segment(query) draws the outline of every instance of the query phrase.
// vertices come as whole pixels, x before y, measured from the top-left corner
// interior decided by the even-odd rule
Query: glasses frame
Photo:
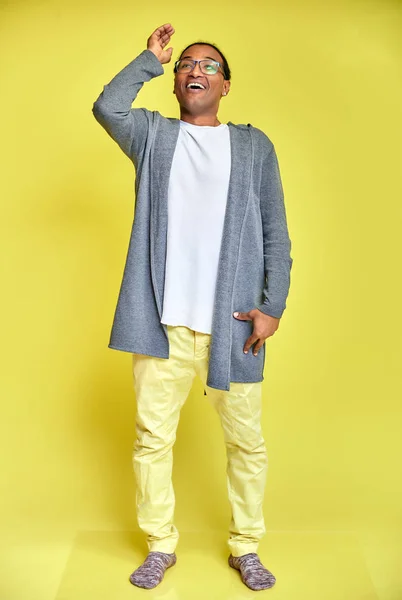
[[[184,60],[188,62],[193,63],[193,67],[190,71],[186,71],[187,73],[191,73],[194,69],[197,63],[199,64],[199,67],[202,73],[210,76],[217,75],[220,69],[221,69],[221,73],[224,75],[222,64],[222,63],[219,62],[211,59],[203,59],[199,60],[189,59],[178,59],[174,64],[174,73],[178,73],[178,66],[181,61]],[[210,63],[212,62],[218,66],[218,69],[216,73],[206,73],[202,70],[201,63],[206,61]]]

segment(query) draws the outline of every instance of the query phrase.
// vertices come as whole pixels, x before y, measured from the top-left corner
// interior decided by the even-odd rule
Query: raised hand
[[[171,48],[164,50],[165,46],[170,43],[171,36],[174,34],[175,30],[171,24],[167,23],[157,28],[151,35],[147,41],[147,49],[153,52],[163,65],[170,62],[173,50],[173,48]]]

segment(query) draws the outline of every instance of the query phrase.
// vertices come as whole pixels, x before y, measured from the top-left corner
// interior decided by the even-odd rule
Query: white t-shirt
[[[168,192],[168,227],[164,298],[161,322],[170,325],[183,325],[193,330],[210,334],[212,329],[212,319],[219,258],[228,192],[231,164],[230,137],[228,125],[223,123],[218,126],[198,126],[180,120],[180,131],[173,159]]]

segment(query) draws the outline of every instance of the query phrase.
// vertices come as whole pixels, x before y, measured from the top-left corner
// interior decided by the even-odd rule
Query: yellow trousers
[[[227,456],[227,486],[232,515],[230,524],[228,546],[234,557],[257,551],[259,541],[265,533],[263,510],[263,500],[268,465],[267,452],[261,428],[261,383],[230,383],[230,391],[217,390],[206,385],[209,353],[210,335],[194,331],[184,326],[167,326],[170,349],[169,360],[133,353],[133,375],[137,403],[136,424],[136,438],[133,451],[133,463],[137,488],[136,493],[137,515],[139,527],[146,535],[149,550],[173,553],[178,543],[179,533],[173,522],[175,503],[175,497],[172,482],[173,448],[181,410],[189,394],[195,375],[199,376],[210,400],[219,414],[223,430]]]

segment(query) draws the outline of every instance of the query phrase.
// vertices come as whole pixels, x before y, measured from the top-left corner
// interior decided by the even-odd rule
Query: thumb
[[[174,48],[171,47],[166,50],[166,52],[168,56],[168,61],[172,60],[171,59]]]
[[[243,320],[253,320],[249,317],[248,313],[238,312],[234,312],[233,315],[235,317],[238,319]]]

